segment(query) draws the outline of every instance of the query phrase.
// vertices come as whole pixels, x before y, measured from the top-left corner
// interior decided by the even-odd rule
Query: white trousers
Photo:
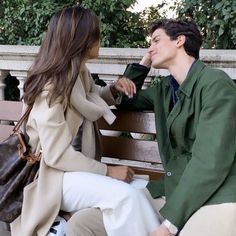
[[[148,236],[153,231],[158,228],[160,224],[158,218],[158,217],[147,199],[143,191],[138,189],[135,187],[122,181],[117,180],[110,177],[83,172],[67,172],[64,174],[63,187],[63,196],[61,210],[74,213],[75,212],[87,208],[100,208],[102,212],[104,224],[108,236],[122,236],[120,235],[129,236]]]

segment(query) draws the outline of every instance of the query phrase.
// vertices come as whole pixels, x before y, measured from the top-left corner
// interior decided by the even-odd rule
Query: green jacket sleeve
[[[142,86],[147,75],[150,70],[151,69],[144,66],[137,64],[133,63],[135,64],[128,64],[125,70],[124,75],[125,76],[130,79],[135,83],[137,90],[141,90]]]
[[[153,100],[154,90],[153,88],[149,88],[144,90],[141,90],[142,86],[147,75],[150,69],[144,66],[142,66],[138,64],[129,64],[126,68],[124,75],[125,76],[130,79],[135,83],[137,90],[137,94],[132,98],[128,98],[127,96],[123,96],[121,104],[117,106],[119,108],[125,110],[152,110],[153,108]]]
[[[165,196],[164,178],[165,177],[161,177],[157,180],[150,180],[146,187],[150,193],[151,195],[154,199],[157,198],[164,196]]]

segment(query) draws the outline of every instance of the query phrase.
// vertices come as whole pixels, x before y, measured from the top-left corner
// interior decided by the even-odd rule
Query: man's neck
[[[168,67],[168,69],[170,73],[175,79],[179,84],[180,86],[186,78],[190,68],[195,59],[194,57],[191,57],[187,55],[185,55],[183,56],[176,57],[172,64]]]

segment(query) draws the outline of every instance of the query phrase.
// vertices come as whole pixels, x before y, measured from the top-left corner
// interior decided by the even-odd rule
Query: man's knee
[[[149,201],[153,208],[156,212],[158,214],[159,218],[159,219],[162,223],[164,219],[163,217],[159,212],[161,208],[165,205],[165,201],[166,202],[164,197],[161,197],[154,199],[151,195],[147,188],[146,188],[144,189],[143,190],[143,191],[146,197]]]
[[[69,236],[106,236],[105,227],[104,229],[102,214],[100,210],[95,208],[91,208],[87,209],[81,210],[75,213],[70,219],[67,224],[66,231],[66,235]]]
[[[224,203],[220,204],[203,206],[190,217],[181,231],[179,236],[199,236],[197,235],[206,236],[210,235],[219,236],[229,236],[236,235],[236,230],[235,226],[236,218],[236,203]]]

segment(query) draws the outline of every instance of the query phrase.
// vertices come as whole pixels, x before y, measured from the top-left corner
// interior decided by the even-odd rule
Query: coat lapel
[[[172,125],[174,121],[177,117],[181,111],[182,106],[183,102],[184,96],[190,97],[192,93],[194,86],[197,81],[202,70],[205,66],[205,64],[200,61],[197,60],[194,64],[193,66],[188,73],[187,77],[186,78],[179,88],[178,95],[178,100],[171,111],[167,117],[167,123],[168,135],[170,134],[170,130]]]
[[[170,130],[171,126],[176,118],[179,114],[181,110],[182,102],[180,97],[179,99],[176,104],[175,104],[173,108],[169,114],[167,118],[167,123],[168,137],[170,134]]]

